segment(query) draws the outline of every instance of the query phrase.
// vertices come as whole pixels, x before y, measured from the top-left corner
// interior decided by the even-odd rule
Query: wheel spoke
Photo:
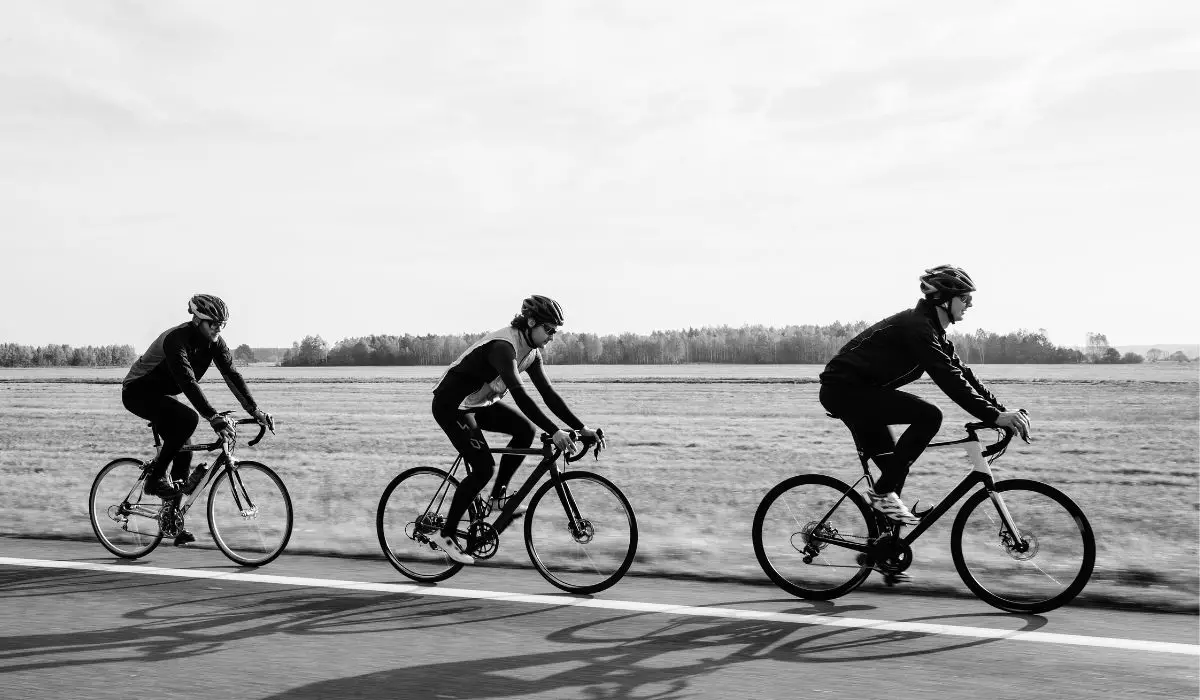
[[[574,503],[580,518],[573,522],[570,508],[560,498],[552,482],[545,483],[531,501],[525,524],[526,545],[533,563],[547,580],[561,589],[577,593],[593,593],[608,588],[621,578],[631,565],[637,546],[637,528],[635,516],[626,499],[614,485],[602,477],[586,472],[572,472],[562,478],[562,487]]]
[[[951,542],[956,566],[965,583],[983,600],[1001,609],[1023,612],[1045,612],[1068,602],[1085,586],[1094,565],[1095,547],[1091,529],[1079,508],[1059,491],[1042,483],[1026,480],[1011,480],[998,483],[995,487],[1018,532],[1015,537],[1003,523],[995,504],[981,490],[967,501],[955,522]]]
[[[240,462],[235,472],[227,470],[214,481],[209,498],[208,517],[214,540],[220,549],[232,560],[243,565],[258,566],[268,563],[282,552],[290,537],[293,517],[290,498],[283,483],[275,473],[264,465],[254,462]]]
[[[377,533],[381,548],[391,564],[405,576],[420,582],[433,582],[443,580],[458,571],[462,565],[452,561],[437,544],[436,539],[444,523],[457,483],[442,470],[429,467],[419,467],[400,474],[391,482],[382,495],[377,512]],[[460,524],[460,543],[465,544],[468,524],[464,515],[464,522]]]
[[[785,591],[804,598],[826,599],[845,594],[861,583],[871,571],[859,561],[860,552],[842,544],[863,544],[874,534],[874,526],[862,498],[841,481],[821,475],[803,475],[789,479],[773,488],[764,498],[756,511],[752,532],[756,555],[766,574]],[[817,541],[812,538],[815,533],[830,541]]]
[[[115,555],[124,558],[138,558],[148,553],[158,545],[162,538],[158,517],[162,509],[162,500],[144,494],[142,478],[143,463],[133,459],[119,459],[105,466],[96,477],[89,498],[89,514],[94,531],[101,544]]]

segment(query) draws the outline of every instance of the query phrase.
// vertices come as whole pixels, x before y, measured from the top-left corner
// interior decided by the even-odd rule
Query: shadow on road
[[[116,574],[36,571],[0,572],[0,606],[19,606],[26,596],[92,595],[120,585],[156,603],[126,611],[118,623],[102,629],[72,629],[58,633],[38,633],[35,623],[27,630],[9,628],[0,639],[0,675],[17,671],[72,668],[131,661],[151,664],[172,659],[195,661],[218,651],[245,648],[246,639],[285,645],[287,636],[345,635],[347,645],[396,645],[395,668],[307,684],[270,697],[289,700],[338,697],[375,698],[414,697],[471,698],[522,696],[680,698],[720,669],[763,661],[805,664],[856,662],[945,653],[996,641],[907,632],[645,613],[625,614],[563,606],[516,606],[487,601],[309,588],[258,588],[198,595],[196,587],[173,587],[196,578],[134,583]],[[446,627],[462,631],[455,652],[465,648],[480,657],[473,661],[422,663],[403,651],[405,644],[421,645],[420,631]],[[1045,618],[985,613],[914,618],[910,621],[983,625],[984,620],[1016,632],[1042,628]],[[538,651],[515,653],[513,647],[489,641],[489,634],[518,618],[530,618],[526,629],[550,629]],[[875,610],[872,606],[813,602],[785,610],[790,613],[850,616]],[[765,598],[721,603],[712,607],[752,606],[781,601]]]

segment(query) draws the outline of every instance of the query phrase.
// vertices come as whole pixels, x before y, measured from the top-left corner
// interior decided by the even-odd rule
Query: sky
[[[162,329],[187,320],[186,300],[197,291],[219,295],[232,307],[229,343],[282,348],[313,333],[331,341],[372,334],[470,333],[504,326],[528,294],[552,295],[564,305],[568,330],[606,334],[717,325],[872,322],[915,303],[921,270],[945,262],[966,268],[980,288],[959,331],[1043,329],[1057,345],[1083,345],[1086,332],[1103,332],[1112,345],[1200,342],[1196,310],[1197,165],[1200,161],[1200,4],[1179,2],[1013,2],[873,3],[681,2],[395,2],[0,0],[0,342],[147,345]]]

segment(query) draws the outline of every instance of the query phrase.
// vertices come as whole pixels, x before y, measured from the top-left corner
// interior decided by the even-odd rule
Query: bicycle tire
[[[137,559],[150,553],[159,545],[163,537],[159,515],[162,509],[161,498],[144,495],[142,475],[145,463],[133,458],[119,458],[106,464],[97,474],[89,493],[89,516],[96,538],[111,554],[126,559]]]
[[[376,518],[377,536],[385,557],[402,574],[415,581],[429,583],[445,580],[461,570],[463,564],[451,560],[434,541],[460,482],[443,470],[432,467],[416,467],[405,471],[393,478],[381,495]],[[444,495],[439,493],[443,483],[451,484]],[[428,510],[430,505],[434,505],[433,511]]]
[[[871,574],[870,560],[860,552],[828,543],[816,545],[819,550],[809,563],[804,562],[804,549],[808,544],[805,528],[814,528],[842,496],[846,496],[821,527],[825,532],[856,543],[864,544],[878,537],[878,527],[864,498],[841,480],[821,474],[806,474],[792,477],[776,485],[764,496],[755,513],[752,526],[752,538],[755,555],[762,569],[772,581],[784,591],[803,599],[828,600],[842,596],[858,587]]]
[[[560,498],[545,501],[546,507],[538,509],[547,493],[560,494],[553,479],[544,483],[532,497],[525,518],[524,534],[527,551],[534,566],[547,581],[564,591],[579,594],[597,593],[611,587],[627,573],[635,557],[638,541],[638,528],[635,514],[627,498],[610,480],[590,472],[576,471],[563,474],[558,482],[574,504],[580,517],[573,526],[567,502]],[[551,502],[559,505],[560,509],[551,508]]]
[[[252,461],[238,461],[233,468],[225,467],[211,485],[207,507],[208,523],[215,543],[228,558],[240,565],[258,567],[270,563],[284,551],[290,539],[293,523],[293,511],[290,496],[285,484],[275,471],[263,464]]]
[[[956,568],[967,587],[984,602],[1005,611],[1023,613],[1043,613],[1057,608],[1073,600],[1086,585],[1094,568],[1096,552],[1094,534],[1086,517],[1077,504],[1059,490],[1045,483],[1023,479],[996,481],[995,486],[1021,534],[1022,546],[1012,546],[1004,541],[1005,535],[998,512],[984,488],[968,497],[957,515],[951,533],[951,550]]]

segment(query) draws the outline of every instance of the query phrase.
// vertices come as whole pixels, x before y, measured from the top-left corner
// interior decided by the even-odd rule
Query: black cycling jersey
[[[827,365],[819,377],[822,385],[894,389],[916,380],[926,372],[944,393],[970,414],[982,421],[994,421],[1005,409],[994,396],[959,358],[938,319],[936,306],[922,298],[915,307],[895,314],[869,327],[845,345]]]
[[[214,341],[208,340],[197,326],[187,322],[163,332],[135,362],[122,382],[124,391],[140,394],[176,395],[184,393],[199,413],[209,420],[217,413],[203,393],[198,382],[214,362],[229,388],[247,413],[253,414],[257,406],[243,378],[234,365],[232,356],[223,337],[219,337]]]

